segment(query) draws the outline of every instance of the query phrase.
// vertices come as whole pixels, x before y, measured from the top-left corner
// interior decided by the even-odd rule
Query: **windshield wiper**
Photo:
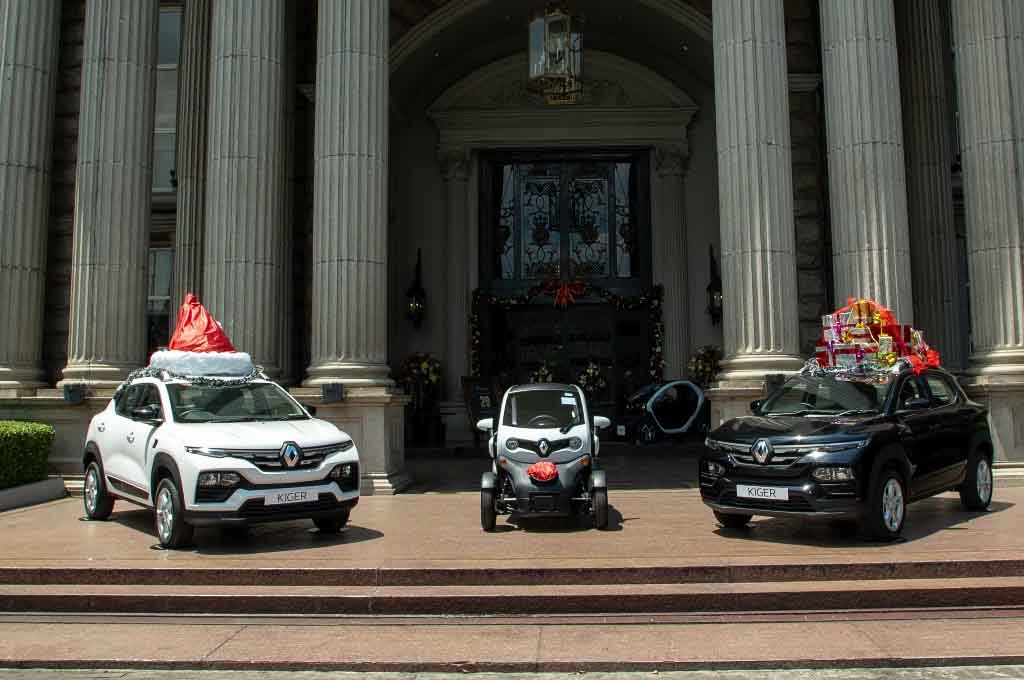
[[[801,417],[809,415],[832,415],[833,411],[805,409],[805,410],[790,412],[777,412],[763,413],[762,415],[767,417],[776,416],[780,416]]]
[[[284,416],[278,416],[262,418],[259,420],[270,421],[283,421],[305,419],[307,417],[303,414],[291,414]]]
[[[865,415],[869,414],[878,413],[878,409],[872,408],[868,409],[852,409],[836,414],[836,417],[840,417],[852,415]]]

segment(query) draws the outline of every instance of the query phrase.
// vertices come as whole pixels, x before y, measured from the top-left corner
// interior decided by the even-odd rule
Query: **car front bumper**
[[[341,494],[320,490],[315,501],[274,505],[265,504],[262,494],[242,501],[234,509],[224,509],[220,507],[205,508],[201,510],[189,509],[184,512],[185,521],[194,526],[230,525],[263,523],[332,517],[355,507],[359,501],[358,494],[343,498]],[[225,504],[208,504],[212,506],[222,506]]]
[[[787,478],[741,477],[731,470],[724,477],[712,477],[702,472],[700,476],[701,498],[705,505],[720,513],[785,517],[817,517],[825,519],[860,519],[865,513],[864,503],[853,491],[843,488],[832,488],[804,478]],[[767,487],[787,488],[789,501],[781,501],[741,498],[737,496],[736,484]]]

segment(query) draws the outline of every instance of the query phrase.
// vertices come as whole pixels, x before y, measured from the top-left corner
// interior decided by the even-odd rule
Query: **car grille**
[[[800,459],[805,454],[798,452],[784,452],[779,446],[764,464],[758,463],[748,449],[747,453],[731,452],[730,454],[736,464],[760,467],[784,467],[790,465]]]
[[[245,460],[252,463],[261,470],[266,471],[293,470],[299,470],[319,467],[325,458],[338,452],[346,451],[352,448],[354,442],[349,441],[314,447],[302,448],[302,458],[294,468],[287,468],[281,460],[280,449],[258,449],[246,450],[224,449],[209,449],[210,454]]]
[[[238,515],[245,518],[256,518],[284,514],[299,514],[309,512],[313,513],[317,512],[330,511],[338,507],[338,502],[331,493],[320,493],[317,501],[301,503],[278,505],[265,505],[263,499],[257,498],[246,501],[238,510]]]
[[[555,453],[555,452],[570,448],[570,444],[571,438],[565,438],[556,440],[549,440],[549,446],[548,455]],[[537,442],[519,439],[519,444],[521,448],[528,450],[534,453],[540,454],[539,443]]]

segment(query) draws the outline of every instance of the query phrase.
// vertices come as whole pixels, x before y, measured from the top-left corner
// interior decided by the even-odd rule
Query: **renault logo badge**
[[[752,447],[751,452],[754,459],[758,464],[765,464],[771,456],[773,450],[770,442],[764,439],[760,439]]]
[[[541,439],[538,444],[539,451],[542,456],[547,456],[549,451],[549,443],[546,439]]]
[[[280,457],[284,466],[290,468],[294,468],[302,461],[302,453],[300,448],[294,442],[286,442],[281,449]]]

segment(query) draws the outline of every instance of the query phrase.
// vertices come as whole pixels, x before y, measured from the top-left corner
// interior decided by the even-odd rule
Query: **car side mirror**
[[[302,406],[307,412],[311,417],[316,417],[317,411],[316,407],[312,405],[306,404],[302,404]]]
[[[136,420],[147,422],[162,422],[159,408],[155,406],[150,405],[136,408],[132,411],[132,418]]]
[[[611,426],[611,422],[610,419],[604,416],[593,416],[593,422],[595,429],[605,429]]]
[[[928,409],[931,405],[930,399],[924,398],[914,398],[906,402],[903,407],[903,410],[910,410],[912,411]]]
[[[490,433],[493,428],[493,418],[485,418],[478,420],[476,425],[477,429],[484,432]]]
[[[755,414],[759,412],[763,404],[763,400],[755,400],[750,402],[750,411]]]

